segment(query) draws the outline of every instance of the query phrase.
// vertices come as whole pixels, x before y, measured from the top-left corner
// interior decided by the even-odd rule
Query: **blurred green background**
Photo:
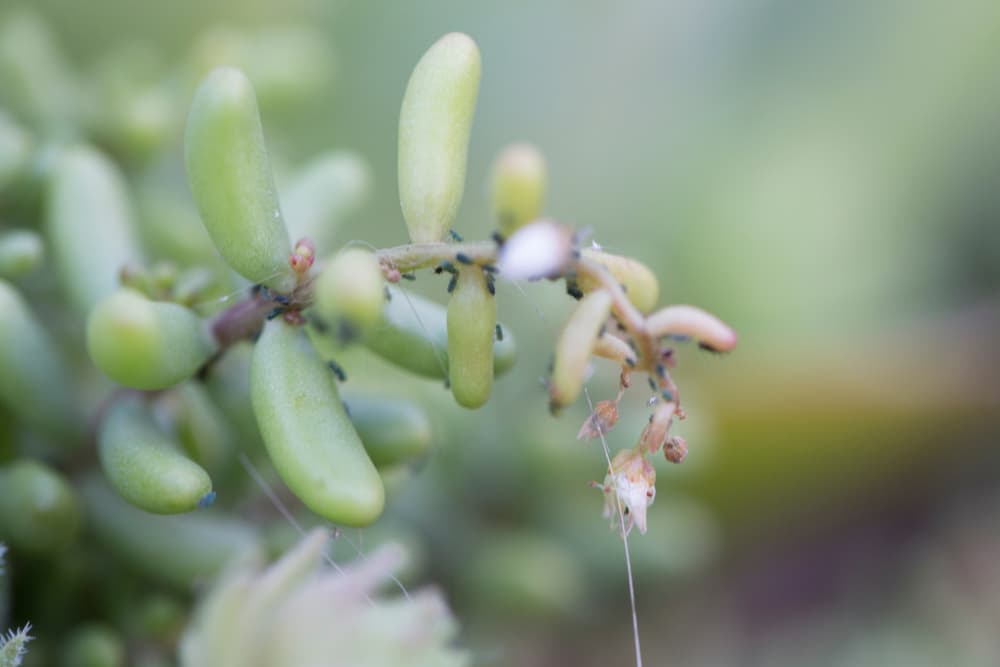
[[[683,466],[657,461],[660,481],[647,535],[632,534],[640,631],[649,665],[994,665],[1000,663],[1000,381],[1000,4],[988,0],[677,2],[428,3],[180,0],[170,3],[38,0],[31,6],[49,22],[72,68],[88,72],[110,48],[137,43],[166,64],[187,57],[199,36],[216,24],[251,30],[292,23],[318,30],[335,54],[335,68],[299,63],[319,84],[286,108],[264,107],[264,130],[282,164],[297,165],[325,148],[353,148],[369,159],[375,183],[372,199],[338,238],[391,246],[406,241],[396,194],[395,142],[399,105],[413,63],[438,36],[457,29],[474,36],[483,53],[483,78],[471,146],[466,195],[456,227],[466,238],[485,238],[491,230],[485,187],[491,161],[504,144],[520,139],[537,143],[549,162],[551,216],[585,228],[607,249],[636,256],[660,275],[663,302],[698,304],[728,321],[742,336],[734,354],[719,358],[682,345],[676,372],[689,417],[674,428],[692,447]],[[629,664],[633,656],[622,545],[601,517],[602,498],[587,482],[604,477],[600,446],[573,439],[588,410],[582,403],[553,420],[539,380],[570,302],[555,284],[500,285],[500,317],[520,340],[520,362],[480,412],[463,411],[438,384],[406,378],[366,355],[346,360],[352,385],[408,392],[431,408],[440,437],[433,458],[392,488],[388,517],[375,528],[347,533],[365,544],[389,535],[421,546],[416,581],[433,580],[446,589],[480,665]],[[611,446],[631,446],[645,421],[645,396],[639,387],[627,398]],[[588,386],[595,401],[613,396],[617,374],[601,366]],[[412,289],[442,298],[445,279],[423,276]],[[109,100],[96,100],[98,112],[114,113]]]

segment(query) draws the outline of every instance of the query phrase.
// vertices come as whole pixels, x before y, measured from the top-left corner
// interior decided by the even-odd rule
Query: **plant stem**
[[[418,243],[377,250],[376,254],[382,266],[387,279],[393,282],[398,281],[398,273],[404,273],[414,270],[434,266],[446,261],[454,263],[472,263],[482,265],[492,264],[496,261],[497,245],[492,241],[477,241],[473,242],[451,243],[438,242]],[[460,255],[469,262],[463,262],[458,259]]]

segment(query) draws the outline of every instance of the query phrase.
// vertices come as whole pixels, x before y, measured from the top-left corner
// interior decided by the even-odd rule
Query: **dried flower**
[[[613,400],[605,400],[596,404],[594,410],[584,423],[577,435],[577,439],[592,439],[608,433],[617,422],[619,417],[618,408],[618,402]]]
[[[637,526],[640,532],[645,534],[647,526],[646,517],[647,508],[653,503],[655,496],[655,469],[637,448],[619,452],[615,457],[603,484],[594,484],[605,493],[604,518],[610,518],[612,530],[622,528],[618,510],[620,506],[624,522],[624,535],[627,536],[633,525]]]

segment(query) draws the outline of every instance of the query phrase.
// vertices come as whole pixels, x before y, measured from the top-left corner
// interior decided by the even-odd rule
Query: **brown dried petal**
[[[617,422],[619,417],[617,401],[608,400],[597,403],[594,410],[584,423],[581,428],[577,436],[578,439],[592,439],[602,435],[606,435]]]

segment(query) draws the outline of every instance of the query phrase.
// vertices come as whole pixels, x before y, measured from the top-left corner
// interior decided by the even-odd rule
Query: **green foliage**
[[[629,466],[606,477],[604,495],[644,531],[655,478],[646,456],[669,447],[667,430],[680,402],[665,366],[667,336],[688,335],[718,350],[732,348],[736,334],[701,310],[655,310],[660,292],[653,272],[632,259],[584,247],[576,230],[540,217],[548,179],[544,158],[535,147],[513,144],[497,160],[491,183],[493,237],[467,242],[451,229],[465,189],[466,161],[481,71],[479,49],[470,37],[456,32],[440,38],[417,63],[404,94],[399,121],[399,196],[410,244],[371,250],[336,246],[338,228],[372,190],[370,169],[357,153],[325,150],[298,171],[274,160],[279,176],[291,173],[283,193],[277,189],[258,107],[278,110],[309,94],[330,71],[310,59],[330,56],[316,32],[305,29],[262,31],[254,37],[217,28],[206,33],[189,60],[173,71],[139,47],[111,51],[89,78],[77,79],[60,57],[42,23],[20,13],[0,24],[0,32],[25,50],[0,45],[0,77],[17,118],[0,117],[0,213],[37,226],[0,235],[0,277],[0,322],[0,407],[16,421],[0,445],[0,534],[20,553],[48,562],[73,546],[86,555],[67,577],[83,591],[92,573],[108,593],[93,622],[76,627],[61,652],[66,664],[117,665],[132,657],[136,634],[158,659],[174,651],[176,614],[155,630],[109,627],[107,621],[136,599],[108,570],[135,573],[181,595],[225,571],[185,632],[181,657],[185,666],[315,664],[317,654],[347,665],[462,665],[467,657],[450,647],[456,628],[442,599],[432,592],[387,601],[375,591],[400,566],[398,550],[384,547],[340,577],[316,572],[326,539],[312,533],[270,569],[260,571],[265,547],[278,551],[289,543],[256,526],[267,510],[245,474],[271,491],[274,505],[342,526],[365,527],[380,519],[389,496],[439,440],[424,404],[365,392],[341,400],[340,384],[355,355],[373,353],[410,374],[449,385],[455,404],[472,409],[482,407],[516,359],[515,333],[497,321],[497,279],[562,279],[577,303],[557,343],[548,387],[553,409],[577,400],[594,356],[610,358],[622,378],[609,420],[587,422],[603,435],[633,372],[649,374],[658,406],[639,443],[614,459]],[[543,610],[571,608],[581,579],[560,547],[544,540],[512,538],[479,564],[486,577],[513,568],[509,589]],[[447,306],[403,289],[400,283],[428,269],[448,280]],[[27,630],[7,638],[10,656],[21,653]],[[175,153],[188,90],[182,164]],[[562,570],[559,576],[527,570],[531,561]],[[106,115],[89,99],[115,106]],[[183,169],[190,194],[176,182]]]

